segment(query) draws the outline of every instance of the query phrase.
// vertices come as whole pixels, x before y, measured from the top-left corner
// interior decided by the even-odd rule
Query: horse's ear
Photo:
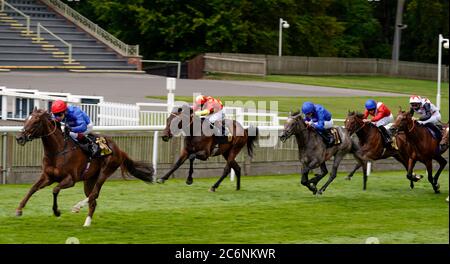
[[[32,114],[33,112],[34,114],[37,110],[37,106],[34,106]]]

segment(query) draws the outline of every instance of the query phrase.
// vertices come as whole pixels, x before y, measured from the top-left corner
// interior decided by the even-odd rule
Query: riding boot
[[[225,135],[225,127],[222,123],[222,121],[216,121],[213,125],[214,134],[216,139],[217,144],[222,144],[227,143],[227,139]]]
[[[388,131],[387,130],[384,126],[379,126],[378,128],[380,131],[385,144],[386,145],[388,145],[392,143],[392,141],[391,136],[390,136]]]
[[[330,147],[334,145],[334,138],[329,129],[325,129],[321,134],[324,139],[325,143],[327,147]]]

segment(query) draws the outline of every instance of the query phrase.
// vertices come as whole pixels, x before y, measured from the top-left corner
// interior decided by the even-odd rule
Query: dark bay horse
[[[232,168],[236,175],[236,190],[240,190],[240,183],[241,169],[235,159],[243,147],[247,146],[248,155],[252,158],[254,145],[257,140],[258,132],[257,128],[245,129],[235,120],[226,120],[226,124],[233,135],[231,141],[224,144],[220,144],[217,152],[212,153],[215,142],[214,136],[201,134],[197,135],[194,132],[194,124],[210,123],[208,121],[202,122],[199,117],[194,115],[192,109],[188,106],[174,108],[167,119],[166,127],[162,134],[162,139],[167,142],[173,135],[171,125],[183,130],[185,135],[184,140],[184,146],[178,159],[169,171],[165,175],[158,179],[158,183],[162,183],[166,181],[174,171],[176,171],[188,158],[190,162],[190,167],[188,176],[186,182],[189,185],[193,183],[192,177],[194,160],[197,159],[205,161],[210,157],[215,156],[222,155],[226,161],[226,165],[220,178],[209,190],[214,193],[221,183],[230,172]],[[183,122],[186,126],[182,127]]]
[[[442,156],[442,152],[439,147],[440,142],[433,137],[425,126],[421,125],[416,121],[412,119],[412,115],[408,112],[402,111],[400,108],[394,124],[392,127],[396,133],[400,132],[404,132],[408,143],[406,149],[408,153],[408,164],[407,177],[411,183],[411,189],[413,186],[413,177],[412,172],[417,161],[419,161],[426,166],[428,176],[428,180],[431,184],[435,193],[440,193],[440,186],[438,182],[439,177],[447,162]],[[439,168],[433,178],[432,164],[432,160],[436,160],[439,164]]]
[[[353,142],[345,128],[337,127],[338,132],[341,138],[341,144],[327,148],[321,136],[310,126],[308,126],[305,122],[299,110],[288,117],[281,135],[280,139],[283,143],[294,134],[296,138],[299,152],[299,157],[302,168],[301,175],[302,173],[301,184],[305,186],[315,194],[322,194],[333,180],[336,176],[339,165],[346,154],[352,153],[357,161],[364,167],[364,177],[366,177],[365,172],[366,163],[358,156],[358,145],[354,142]],[[318,192],[317,188],[317,184],[328,172],[325,162],[332,157],[334,157],[332,171],[328,180],[320,189]],[[319,167],[321,168],[321,173],[315,175],[315,177],[309,180],[308,175],[311,170]]]
[[[50,114],[44,110],[39,110],[35,109],[25,121],[23,129],[16,137],[17,143],[23,146],[29,141],[40,138],[44,146],[44,155],[42,169],[42,173],[38,181],[33,185],[16,210],[16,215],[21,217],[22,211],[30,197],[38,190],[57,182],[58,184],[53,190],[53,211],[55,216],[60,216],[60,212],[58,208],[57,199],[60,190],[72,187],[79,181],[84,181],[84,191],[87,198],[76,205],[74,209],[75,213],[84,204],[89,203],[89,213],[83,226],[90,226],[96,206],[96,199],[98,198],[100,190],[106,179],[110,176],[120,167],[121,167],[123,177],[126,172],[146,182],[152,182],[154,169],[150,166],[131,160],[125,152],[121,151],[117,145],[110,139],[106,138],[109,146],[113,152],[111,155],[92,159],[88,168],[89,159],[77,144],[73,141],[68,133],[61,130],[60,124],[53,120]]]
[[[389,158],[392,157],[398,161],[404,166],[406,171],[408,168],[408,154],[405,150],[406,143],[406,138],[404,133],[400,133],[396,135],[396,144],[403,147],[400,149],[396,149],[390,145],[385,146],[383,138],[378,128],[371,122],[363,122],[363,113],[349,112],[345,122],[345,127],[351,136],[355,132],[359,140],[360,147],[358,151],[359,155],[365,162]],[[351,179],[356,170],[362,167],[358,162],[353,170],[346,178]],[[413,175],[414,182],[420,180],[423,176],[417,176]],[[364,177],[364,189],[366,189],[367,177]]]

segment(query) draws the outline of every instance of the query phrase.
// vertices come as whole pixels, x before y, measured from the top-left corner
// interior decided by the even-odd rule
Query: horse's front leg
[[[301,180],[301,184],[305,186],[311,191],[315,194],[317,193],[317,189],[314,183],[311,183],[308,178],[308,175],[311,169],[308,165],[304,165],[301,172],[302,175]]]
[[[31,188],[27,194],[20,203],[17,209],[16,210],[16,216],[20,216],[22,215],[22,211],[23,209],[26,205],[31,196],[37,191],[53,183],[53,181],[50,181],[48,177],[44,172],[39,179]]]
[[[183,149],[183,150],[179,158],[178,159],[169,171],[163,176],[156,181],[159,183],[163,183],[169,178],[171,174],[175,171],[185,162],[189,155],[186,149]]]
[[[74,186],[75,184],[75,182],[71,176],[72,175],[67,175],[53,190],[53,211],[55,216],[58,217],[61,215],[61,214],[58,208],[57,199],[59,193],[61,189],[69,188]]]
[[[194,169],[193,171],[193,166],[195,158],[195,154],[191,154],[189,157],[190,165],[188,177],[187,176],[186,183],[187,185],[191,185],[193,182],[193,176],[192,178],[193,173]]]
[[[410,188],[413,189],[414,187],[414,181],[418,181],[417,180],[414,176],[413,178],[413,170],[416,163],[416,160],[409,158],[408,161],[407,177],[410,181]]]

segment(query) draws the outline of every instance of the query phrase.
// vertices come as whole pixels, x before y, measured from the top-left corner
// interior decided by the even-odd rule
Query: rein
[[[357,121],[361,126],[353,133],[357,133],[367,125],[367,123],[362,121],[357,120]],[[362,126],[361,124],[362,122]]]

